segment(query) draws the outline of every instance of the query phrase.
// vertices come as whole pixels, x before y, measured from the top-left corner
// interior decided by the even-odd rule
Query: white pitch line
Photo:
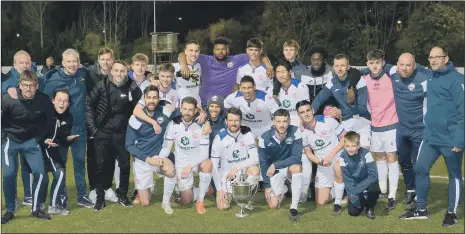
[[[449,179],[449,177],[447,176],[440,176],[430,175],[430,178],[439,179]],[[462,180],[465,180],[464,176],[463,178],[462,176]]]

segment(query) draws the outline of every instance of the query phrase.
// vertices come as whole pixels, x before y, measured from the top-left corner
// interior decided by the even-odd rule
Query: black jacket
[[[8,94],[2,95],[1,108],[1,115],[2,119],[1,126],[1,132],[2,142],[8,138],[18,143],[22,143],[31,139],[35,138],[40,145],[51,133],[50,129],[52,129],[54,124],[54,108],[48,96],[38,91],[32,99],[24,99],[19,88],[17,87],[18,99],[13,99]]]
[[[58,143],[57,144],[65,147],[69,146],[72,142],[67,140],[67,137],[71,135],[71,130],[73,121],[73,117],[69,111],[68,108],[64,113],[60,114],[55,111],[55,126],[52,127],[50,131],[51,135],[50,139],[52,139],[54,143]],[[43,146],[47,146],[44,143]]]
[[[52,142],[56,143],[60,146],[64,147],[68,147],[73,141],[68,141],[67,137],[71,135],[71,130],[73,122],[73,117],[68,109],[64,113],[60,114],[55,111],[54,114],[55,114],[54,125],[49,131],[51,134],[46,138],[52,139]],[[65,167],[65,163],[60,155],[59,148],[47,145],[42,141],[40,144],[44,160],[44,164],[46,171],[54,171],[59,168]],[[84,135],[79,137],[85,137]]]
[[[40,72],[44,75],[49,71],[54,69],[55,67],[55,65],[50,66],[52,67],[43,66]]]
[[[93,137],[98,129],[108,134],[117,133],[123,133],[126,131],[129,119],[132,114],[134,108],[139,100],[142,96],[142,92],[134,81],[127,79],[125,83],[122,86],[118,87],[113,83],[111,76],[110,77],[102,80],[97,83],[87,97],[86,102],[86,120],[89,137]]]
[[[88,69],[90,76],[94,84],[96,84],[100,81],[104,79],[108,78],[108,75],[102,74],[100,70],[100,67],[98,61],[93,65],[89,66]]]

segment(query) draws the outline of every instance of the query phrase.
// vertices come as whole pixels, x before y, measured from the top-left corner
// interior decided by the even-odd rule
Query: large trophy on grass
[[[232,198],[235,203],[240,206],[240,211],[234,215],[237,217],[241,217],[240,218],[248,216],[248,214],[244,211],[244,207],[248,206],[249,208],[247,209],[251,210],[253,209],[250,204],[256,193],[258,189],[258,186],[255,186],[246,181],[244,172],[241,169],[241,173],[239,179],[231,183],[232,191]]]

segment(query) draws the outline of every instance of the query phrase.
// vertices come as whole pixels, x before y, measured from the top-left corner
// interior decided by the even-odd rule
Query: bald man
[[[426,82],[429,75],[422,71],[424,70],[421,66],[416,64],[414,56],[409,53],[403,53],[398,59],[396,71],[391,77],[392,79],[396,109],[399,121],[396,133],[396,140],[399,163],[402,171],[407,190],[403,204],[410,204],[414,202],[415,194],[415,184],[414,167],[419,148],[423,137],[424,124],[423,119],[426,109]]]
[[[464,75],[457,72],[452,62],[450,62],[447,52],[443,48],[435,47],[430,52],[429,59],[432,70],[427,72],[430,76],[427,81],[428,94],[427,111],[424,118],[425,126],[423,140],[420,145],[415,168],[416,192],[417,196],[416,209],[408,211],[399,218],[404,219],[426,219],[430,216],[427,207],[427,201],[430,184],[430,170],[432,166],[441,155],[444,157],[449,175],[449,195],[448,208],[442,225],[446,227],[454,225],[457,223],[456,211],[459,203],[463,187],[462,168],[464,141]]]

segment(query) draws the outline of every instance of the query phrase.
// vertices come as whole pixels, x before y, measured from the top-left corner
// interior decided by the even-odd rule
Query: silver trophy
[[[232,198],[235,203],[240,206],[240,211],[234,215],[237,217],[241,217],[240,218],[248,216],[248,214],[244,211],[244,207],[248,205],[251,202],[255,195],[258,189],[258,186],[255,186],[246,181],[245,176],[245,175],[241,169],[241,173],[238,181],[234,181],[231,185],[232,189]]]

